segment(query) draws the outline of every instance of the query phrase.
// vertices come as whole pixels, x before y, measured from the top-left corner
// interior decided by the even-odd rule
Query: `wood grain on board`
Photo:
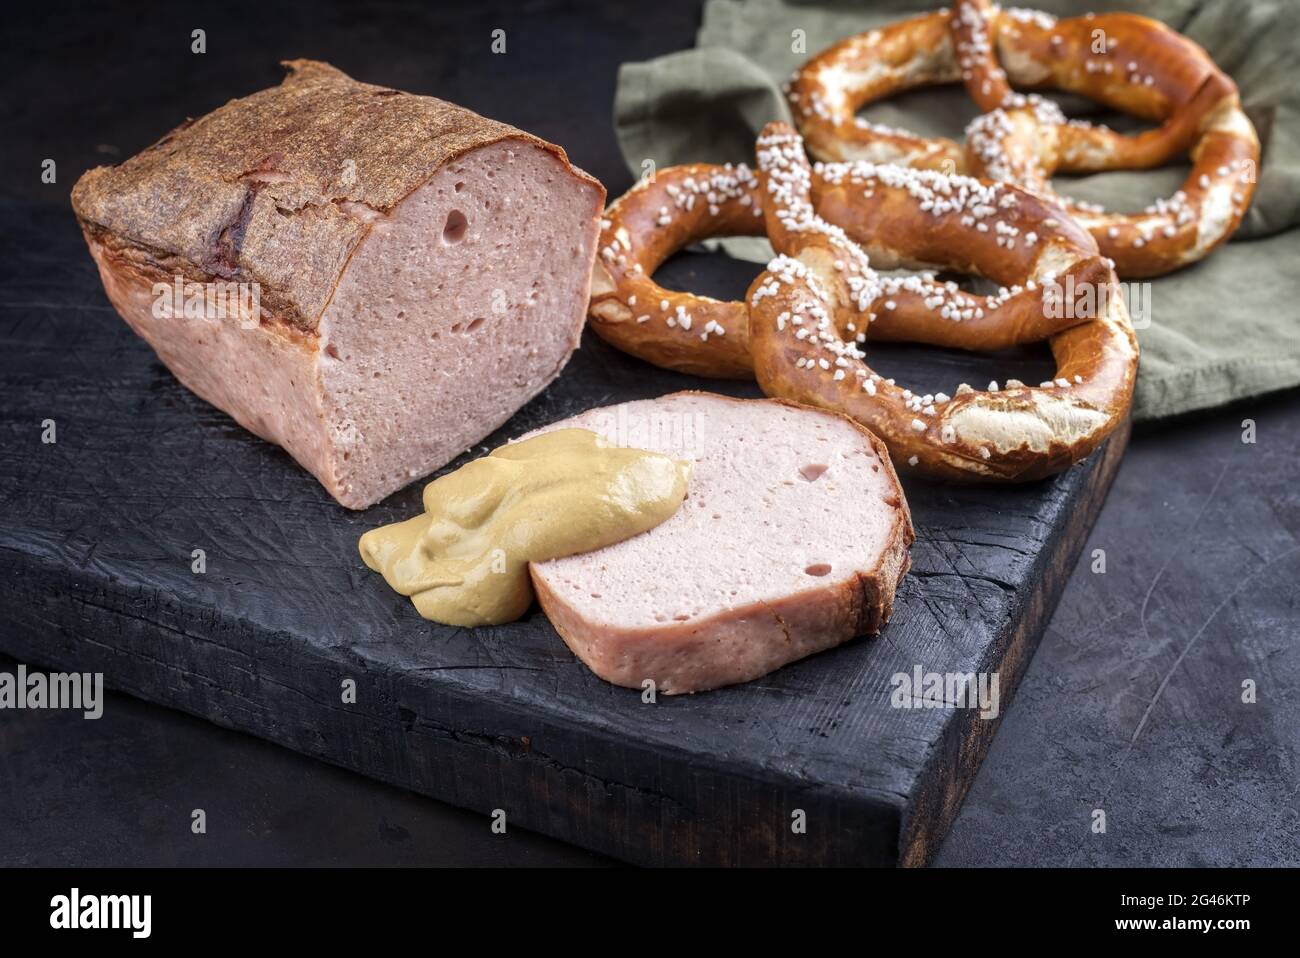
[[[104,673],[109,686],[482,813],[502,808],[510,825],[532,829],[636,863],[921,864],[935,854],[997,726],[971,710],[893,707],[893,674],[998,672],[1004,712],[1113,477],[1127,434],[1116,436],[1089,461],[1050,481],[1014,487],[942,485],[904,479],[919,538],[889,626],[878,639],[861,639],[740,687],[643,703],[640,693],[607,685],[573,657],[538,610],[508,626],[473,630],[428,624],[360,563],[355,544],[362,530],[418,511],[420,482],[362,514],[345,511],[288,458],[182,388],[108,306],[69,212],[7,203],[0,238],[0,431],[0,574],[7,613],[0,622],[0,650],[35,666]],[[753,384],[710,382],[653,369],[588,337],[560,380],[469,455],[478,456],[507,438],[590,407],[692,387],[757,396]],[[1011,376],[1038,382],[1051,367],[1042,349],[978,359],[934,349],[893,348],[872,356],[880,370],[926,392]],[[742,289],[754,266],[690,254],[669,265],[667,282],[696,289]],[[205,550],[206,573],[190,571],[194,549]],[[40,441],[45,420],[56,422],[57,443]],[[342,685],[356,682],[356,704],[343,703]],[[805,834],[790,828],[797,810],[807,818]]]

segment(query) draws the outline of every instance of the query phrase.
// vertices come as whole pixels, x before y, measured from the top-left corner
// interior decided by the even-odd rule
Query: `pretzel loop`
[[[667,257],[696,241],[723,236],[760,236],[765,234],[757,177],[746,166],[693,164],[669,168],[639,182],[608,209],[602,223],[599,251],[593,273],[589,317],[593,330],[617,348],[665,368],[720,378],[751,378],[752,366],[749,356],[746,312],[743,303],[721,301],[689,293],[667,290],[650,278]]]

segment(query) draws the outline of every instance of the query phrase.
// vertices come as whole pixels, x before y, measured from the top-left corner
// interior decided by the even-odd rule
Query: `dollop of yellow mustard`
[[[691,463],[649,451],[614,446],[587,429],[562,429],[504,446],[426,485],[423,495],[424,514],[366,532],[359,540],[360,555],[369,568],[382,574],[394,591],[410,597],[421,617],[462,627],[501,624],[521,617],[534,599],[528,564],[602,548],[654,528],[676,513],[686,495]]]

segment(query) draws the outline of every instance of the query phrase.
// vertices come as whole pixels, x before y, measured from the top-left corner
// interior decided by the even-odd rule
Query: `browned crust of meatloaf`
[[[92,224],[82,222],[83,235],[95,258],[121,282],[151,289],[160,283],[171,286],[178,274],[185,282],[205,283],[214,278],[178,256],[133,244]],[[315,350],[319,344],[316,329],[305,329],[284,320],[281,306],[264,298],[260,303],[261,316],[259,323],[266,331],[309,350]]]
[[[835,416],[849,423],[866,438],[887,470],[890,483],[900,492],[896,501],[887,503],[900,512],[877,567],[844,581],[783,596],[776,602],[747,604],[688,623],[609,631],[580,617],[565,599],[536,574],[531,577],[540,604],[556,630],[570,648],[602,678],[616,685],[637,688],[647,679],[653,679],[664,694],[701,691],[758,678],[768,670],[753,674],[743,671],[727,672],[727,662],[711,662],[719,679],[699,687],[691,680],[699,662],[677,662],[657,674],[647,674],[641,663],[655,657],[651,647],[667,633],[689,634],[702,657],[718,646],[710,640],[740,626],[756,641],[782,642],[792,652],[780,665],[838,645],[854,636],[878,634],[891,617],[897,587],[911,567],[909,548],[916,541],[910,511],[886,447],[877,436],[849,417],[834,412],[781,399],[741,400],[700,391],[683,391],[738,403],[754,401],[769,402]],[[602,641],[615,640],[626,646],[628,654],[621,664],[606,668],[601,666],[602,655],[593,654]]]
[[[132,260],[196,282],[218,280],[259,283],[262,307],[275,318],[306,333],[313,332],[352,254],[369,231],[372,213],[385,213],[463,153],[511,138],[541,147],[558,157],[573,176],[604,188],[570,163],[563,149],[517,129],[432,97],[415,95],[358,82],[328,64],[304,59],[285,62],[291,72],[281,85],[230,102],[198,120],[188,121],[118,167],[97,167],[86,172],[72,189],[72,206],[87,236],[112,254],[114,261]]]

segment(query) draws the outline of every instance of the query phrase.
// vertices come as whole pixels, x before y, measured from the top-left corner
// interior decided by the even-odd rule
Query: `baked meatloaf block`
[[[71,199],[110,301],[183,384],[259,436],[283,447],[345,507],[363,508],[440,466],[495,429],[556,377],[579,342],[605,189],[569,162],[562,148],[438,99],[360,83],[325,63],[297,60],[282,85],[237,100],[180,127],[119,167],[90,169],[75,185]],[[242,308],[226,308],[237,286]]]
[[[880,629],[891,614],[896,587],[910,566],[909,549],[914,539],[909,510],[886,449],[878,438],[845,416],[776,400],[738,400],[710,394],[685,392],[593,410],[547,428],[588,428],[615,443],[662,452],[694,463],[687,497],[676,514],[652,530],[603,549],[529,566],[540,605],[571,650],[600,677],[618,685],[641,688],[648,679],[664,694],[695,692],[755,679],[788,663]]]

